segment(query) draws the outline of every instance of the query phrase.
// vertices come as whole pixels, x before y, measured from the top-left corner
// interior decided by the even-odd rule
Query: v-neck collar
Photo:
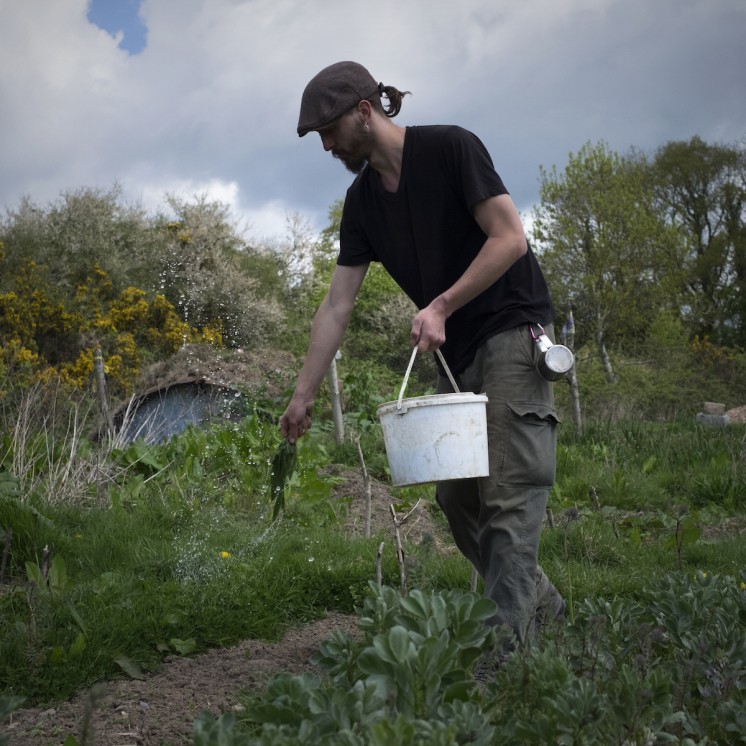
[[[392,191],[385,188],[380,173],[373,168],[368,163],[368,166],[371,170],[376,190],[387,199],[394,199],[403,194],[406,184],[406,174],[410,145],[410,127],[405,127],[405,133],[402,151],[402,160],[399,177],[399,181],[396,190]]]

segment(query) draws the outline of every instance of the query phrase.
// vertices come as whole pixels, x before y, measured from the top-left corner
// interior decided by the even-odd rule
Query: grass
[[[45,495],[43,473],[36,474],[32,494],[13,489],[11,459],[0,465],[8,478],[0,492],[0,535],[13,528],[4,592],[0,599],[0,693],[26,696],[28,704],[62,700],[102,678],[156,670],[166,653],[187,653],[251,638],[277,640],[286,629],[334,610],[351,613],[369,593],[368,581],[374,578],[378,537],[352,539],[340,531],[329,502],[334,478],[322,476],[330,462],[359,468],[357,449],[336,445],[324,427],[299,444],[299,468],[291,483],[285,516],[273,524],[269,496],[269,461],[278,441],[274,425],[257,416],[222,431],[188,431],[169,443],[143,451],[137,446],[106,454],[111,482],[92,501],[90,483],[80,483],[78,499],[61,500]],[[738,575],[746,565],[743,508],[746,503],[746,428],[707,430],[688,423],[652,424],[590,425],[581,438],[564,430],[559,438],[557,483],[549,500],[556,526],[544,531],[540,560],[568,602],[570,618],[587,597],[641,599],[643,586],[673,570],[695,577],[698,572]],[[409,587],[429,590],[468,589],[472,573],[461,555],[439,553],[431,541],[407,548]],[[65,573],[34,583],[34,567],[41,571],[47,545]],[[378,477],[384,476],[378,436],[369,430],[363,440]],[[383,583],[398,588],[399,571],[393,556],[384,557]],[[405,503],[431,498],[429,488],[410,488],[398,496]],[[60,459],[75,459],[75,452],[58,446],[50,469],[58,480]],[[729,532],[722,536],[709,530],[728,520]]]

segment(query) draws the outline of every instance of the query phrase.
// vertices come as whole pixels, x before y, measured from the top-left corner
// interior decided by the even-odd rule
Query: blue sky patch
[[[90,22],[114,36],[121,31],[123,36],[119,43],[119,47],[133,55],[140,53],[147,46],[147,28],[138,14],[142,0],[90,0],[88,5],[87,18]]]

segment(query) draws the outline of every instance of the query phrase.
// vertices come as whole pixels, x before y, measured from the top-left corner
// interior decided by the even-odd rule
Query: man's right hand
[[[420,353],[434,351],[440,348],[445,341],[445,322],[447,317],[436,299],[435,301],[417,313],[412,322],[411,337],[412,345],[417,346]]]
[[[307,403],[301,402],[293,398],[290,402],[285,412],[281,417],[279,422],[281,434],[288,439],[291,444],[296,442],[298,438],[304,435],[310,427],[312,422],[311,415],[313,402]]]

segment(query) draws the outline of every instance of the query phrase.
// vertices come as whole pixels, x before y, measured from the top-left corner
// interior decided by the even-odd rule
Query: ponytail
[[[408,91],[399,91],[395,86],[386,86],[382,83],[379,83],[377,93],[378,95],[373,97],[375,107],[385,114],[387,117],[392,118],[398,115],[401,109],[403,97],[412,93]],[[382,99],[386,97],[387,103],[384,107]]]

